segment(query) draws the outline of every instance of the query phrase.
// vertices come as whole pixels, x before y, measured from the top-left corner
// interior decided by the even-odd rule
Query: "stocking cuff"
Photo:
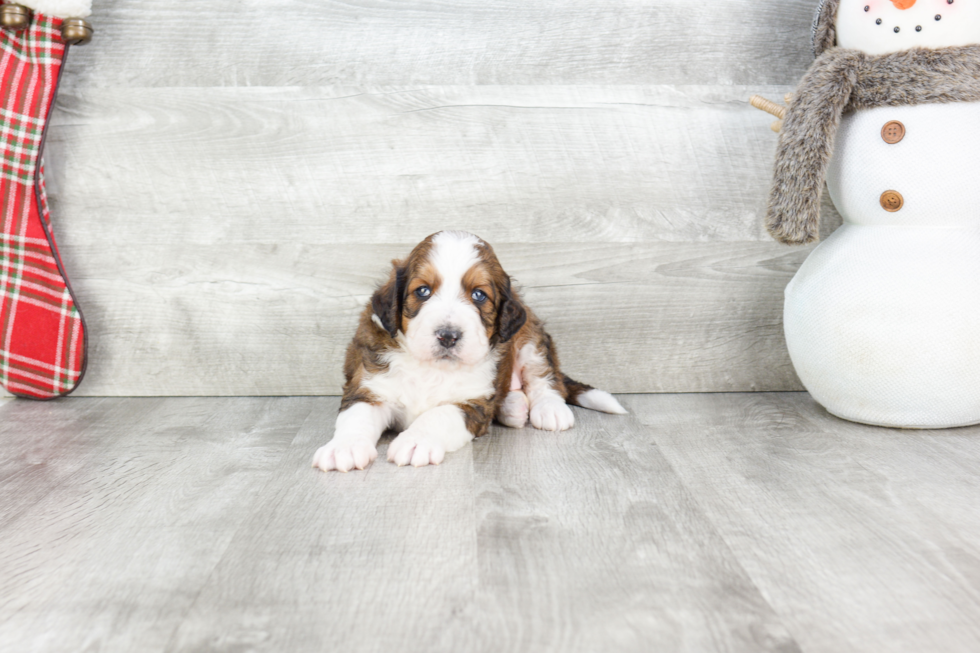
[[[61,18],[87,18],[91,13],[91,8],[92,0],[18,0],[17,4],[26,6],[41,14]]]

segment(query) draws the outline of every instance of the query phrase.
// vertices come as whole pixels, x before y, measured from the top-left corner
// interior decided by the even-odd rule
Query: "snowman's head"
[[[814,26],[814,47],[817,54],[835,44],[841,47],[856,49],[874,55],[896,52],[916,47],[939,48],[980,43],[980,0],[823,0]]]

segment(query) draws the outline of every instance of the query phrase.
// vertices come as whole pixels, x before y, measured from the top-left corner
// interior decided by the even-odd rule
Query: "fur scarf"
[[[836,28],[835,23],[840,0],[821,0],[813,22],[811,38],[815,58],[820,56],[825,51],[836,45]]]
[[[790,102],[780,135],[766,220],[768,232],[778,241],[789,244],[804,244],[817,240],[821,198],[828,164],[834,149],[835,139],[843,113],[877,107],[956,102],[980,102],[980,44],[937,49],[918,48],[872,57],[858,50],[835,47],[824,49],[801,81]],[[826,33],[827,25],[818,21],[814,44],[832,42],[835,35]],[[836,8],[837,0],[825,0]]]

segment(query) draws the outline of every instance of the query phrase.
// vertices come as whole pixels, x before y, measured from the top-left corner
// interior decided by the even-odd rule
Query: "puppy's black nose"
[[[453,328],[443,328],[436,331],[436,336],[441,346],[447,349],[454,347],[457,342],[461,337],[461,331]]]

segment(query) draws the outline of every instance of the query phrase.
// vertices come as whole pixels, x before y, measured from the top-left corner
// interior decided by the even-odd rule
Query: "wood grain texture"
[[[63,247],[67,266],[75,271],[75,287],[89,323],[92,362],[79,395],[254,395],[337,394],[342,384],[342,357],[355,330],[357,318],[377,284],[385,278],[391,258],[406,255],[411,246],[241,245],[220,248],[186,245],[176,252],[169,246],[137,246],[121,249]],[[799,390],[800,386],[785,350],[781,326],[782,290],[808,251],[769,243],[552,244],[547,248],[524,244],[498,244],[497,253],[504,266],[522,288],[526,302],[547,321],[567,374],[611,391]]]
[[[103,439],[85,439],[90,462],[69,479],[53,479],[50,498],[0,531],[9,553],[1,564],[0,645],[18,651],[28,642],[35,651],[77,650],[79,644],[103,651],[325,651],[591,651],[610,643],[625,651],[797,651],[796,645],[659,452],[646,430],[627,417],[604,416],[577,409],[578,428],[560,435],[495,427],[488,436],[452,455],[440,466],[415,470],[377,461],[365,473],[325,474],[309,468],[312,452],[330,437],[339,400],[333,399],[139,400],[67,400],[64,405],[102,414]],[[144,432],[118,437],[137,420],[148,425]]]
[[[168,651],[326,651],[436,651],[473,650],[447,638],[446,627],[466,617],[478,585],[476,518],[471,447],[453,454],[439,467],[399,468],[385,461],[388,437],[379,446],[379,460],[364,473],[326,474],[310,468],[313,452],[331,437],[339,399],[320,400],[279,466],[274,469],[275,480],[267,487],[168,644]]]
[[[598,3],[587,0],[503,0],[491,3],[474,0],[346,0],[280,0],[276,2],[213,0],[189,8],[180,4],[104,0],[95,4],[92,19],[98,34],[91,47],[72,49],[72,64],[78,71],[71,83],[86,87],[123,86],[289,86],[402,84],[485,85],[704,83],[718,84],[795,83],[812,60],[808,36],[816,3],[811,0],[731,0],[696,4],[681,0],[610,0]]]
[[[776,140],[766,117],[745,102],[759,87],[691,86],[617,87],[609,86],[513,86],[509,87],[118,89],[62,94],[48,140],[48,177],[64,241],[74,244],[126,245],[164,242],[218,245],[230,242],[410,243],[405,226],[418,238],[449,227],[473,231],[491,242],[610,242],[770,240],[762,226]],[[790,86],[762,90],[780,97]]]
[[[773,247],[762,225],[775,142],[767,117],[747,105],[754,92],[777,98],[790,90],[809,64],[809,26],[814,0],[732,0],[710,4],[652,0],[478,2],[467,0],[233,2],[216,0],[194,6],[106,0],[95,4],[97,36],[90,46],[72,49],[47,141],[47,179],[57,237],[89,325],[92,357],[81,395],[274,395],[338,393],[341,357],[358,311],[388,259],[444,227],[470,230],[515,256],[511,259],[534,307],[547,316],[571,373],[613,390],[639,392],[798,390],[780,333],[782,289],[807,251]],[[824,235],[840,222],[829,210]]]
[[[976,651],[980,646],[980,502],[980,484],[975,473],[980,460],[980,427],[942,431],[902,431],[856,425],[831,417],[805,394],[773,395],[741,395],[633,397],[626,403],[653,432],[661,450],[748,572],[805,651]]]
[[[980,645],[980,482],[980,427],[943,431],[906,432],[845,423],[827,414],[802,393],[621,396],[632,415],[611,417],[575,408],[576,428],[560,434],[493,427],[489,435],[450,455],[440,467],[400,468],[383,461],[390,435],[382,439],[379,460],[365,472],[324,474],[310,468],[311,455],[332,433],[338,398],[67,399],[52,403],[0,402],[0,506],[21,494],[36,498],[0,524],[0,649],[44,653],[62,651],[407,651],[766,651],[822,653],[877,651],[976,651]]]
[[[55,404],[86,413],[76,432],[50,433],[37,423],[13,430],[20,437],[28,437],[46,453],[42,461],[25,460],[22,474],[0,481],[1,487],[40,496],[41,500],[1,526],[3,555],[0,559],[0,646],[3,650],[64,651],[91,650],[163,650],[176,622],[184,616],[241,523],[250,516],[252,503],[312,408],[312,399],[197,399],[109,400],[90,408],[91,401],[69,399]],[[46,405],[23,403],[2,407],[4,417],[11,411],[45,413]],[[36,474],[26,466],[41,464],[52,470],[73,466],[71,474]],[[30,485],[18,481],[25,474],[32,476]]]
[[[596,651],[799,651],[796,643],[701,511],[696,498],[688,493],[657,447],[654,436],[628,416],[612,416],[575,409],[576,426],[560,434],[499,428],[473,445],[478,514],[481,599],[472,617],[483,642],[494,642],[484,650],[535,652]]]
[[[100,399],[80,403],[56,401],[42,403],[4,400],[0,405],[0,490],[0,527],[16,518],[26,509],[42,500],[59,482],[75,473],[91,460],[84,453],[90,448],[85,437],[97,422],[112,421],[117,417]]]

